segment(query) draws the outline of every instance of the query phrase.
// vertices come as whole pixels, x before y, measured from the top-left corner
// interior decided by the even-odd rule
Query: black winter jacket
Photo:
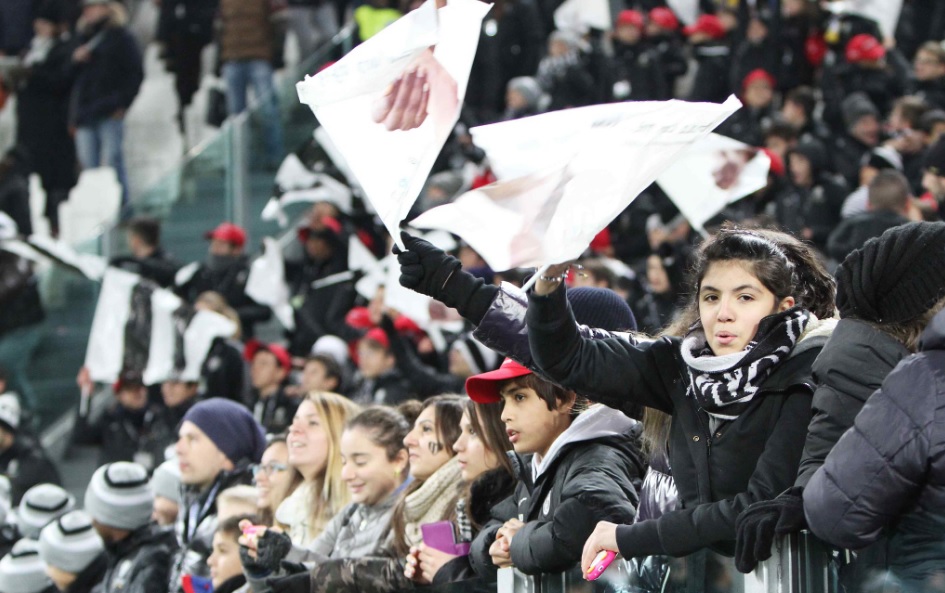
[[[170,568],[171,559],[177,547],[173,532],[162,529],[155,524],[150,524],[133,532],[124,540],[107,546],[108,566],[102,584],[101,593],[167,593],[166,585]]]
[[[505,521],[514,517],[526,523],[511,540],[510,553],[515,568],[527,574],[567,571],[579,562],[584,544],[599,521],[632,523],[639,501],[638,493],[645,470],[645,461],[639,449],[640,424],[607,407],[595,406],[582,413],[551,447],[533,483],[532,477],[536,472],[531,455],[518,468],[519,480],[513,497],[495,508],[493,521],[482,529],[471,544],[470,561],[480,577],[494,580],[496,567],[492,564],[489,550],[498,530]]]
[[[249,258],[244,255],[223,268],[215,271],[205,264],[199,265],[190,277],[185,279],[175,290],[178,295],[189,303],[194,303],[200,294],[207,291],[215,291],[221,294],[229,305],[238,313],[242,327],[243,338],[252,338],[254,323],[268,320],[272,313],[268,307],[258,304],[245,293],[249,272]]]
[[[14,506],[18,505],[23,494],[30,488],[38,484],[44,483],[61,484],[60,477],[55,466],[48,457],[38,440],[29,436],[20,434],[9,449],[0,454],[0,474],[6,475],[10,480],[12,488],[12,502]]]
[[[91,49],[91,57],[88,62],[76,66],[78,73],[73,92],[72,104],[73,108],[72,123],[77,126],[87,126],[106,119],[118,111],[128,109],[137,95],[143,79],[143,61],[140,49],[129,31],[117,24],[111,16],[108,23],[81,34],[80,41]]]
[[[817,329],[811,327],[792,352],[766,379],[750,405],[736,420],[723,423],[711,431],[709,417],[687,393],[688,374],[681,356],[679,339],[667,338],[641,343],[624,334],[605,339],[584,338],[568,307],[563,288],[547,296],[540,297],[530,294],[527,317],[530,349],[536,363],[550,379],[589,398],[621,410],[641,404],[673,415],[669,449],[672,472],[679,492],[678,509],[655,520],[620,526],[617,531],[619,550],[625,558],[658,554],[682,556],[707,547],[729,555],[733,554],[736,516],[753,502],[772,499],[794,483],[811,415],[812,378],[810,369],[833,323],[823,322]]]
[[[112,259],[109,265],[137,274],[146,279],[151,280],[163,288],[167,288],[173,285],[176,272],[182,266],[161,248],[157,248],[151,255],[141,258],[130,256],[119,256]]]
[[[837,546],[858,549],[877,541],[886,551],[885,566],[902,584],[906,592],[931,590],[932,580],[945,564],[945,463],[941,452],[945,449],[945,315],[944,311],[936,316],[923,335],[919,353],[901,361],[872,396],[857,416],[853,427],[846,432],[811,479],[804,492],[804,507],[810,529],[819,537]]]
[[[103,552],[94,559],[85,569],[76,576],[76,580],[71,583],[62,593],[93,593],[104,578],[108,567],[108,558],[107,553]]]
[[[163,462],[165,449],[176,441],[176,425],[169,425],[162,409],[156,405],[151,405],[140,411],[129,411],[116,403],[95,416],[83,415],[81,406],[76,416],[73,437],[75,444],[100,446],[98,466],[118,461],[133,461],[141,464],[150,472]]]

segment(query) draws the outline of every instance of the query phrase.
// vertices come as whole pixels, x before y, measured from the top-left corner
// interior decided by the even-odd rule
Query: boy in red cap
[[[358,343],[357,351],[358,385],[351,397],[354,401],[363,405],[374,404],[396,405],[412,397],[412,390],[408,380],[396,369],[396,360],[391,350],[389,338],[383,329],[376,327],[369,330]]]
[[[666,100],[675,97],[675,85],[678,78],[685,75],[688,70],[688,63],[683,46],[678,18],[671,9],[664,7],[655,7],[648,12],[645,33],[646,41],[654,52],[659,63],[664,79],[665,96],[658,97],[659,100]]]
[[[543,379],[512,359],[506,359],[498,370],[470,377],[466,382],[467,393],[476,403],[502,405],[501,416],[513,445],[519,474],[515,494],[493,510],[494,520],[484,527],[471,543],[470,560],[478,575],[488,580],[495,579],[495,569],[513,565],[526,574],[567,571],[579,563],[585,540],[599,521],[634,517],[639,499],[637,489],[645,469],[644,459],[637,446],[642,425],[613,409],[598,405],[587,407],[584,399]]]
[[[644,18],[641,12],[634,10],[623,10],[618,14],[612,36],[614,54],[612,67],[608,69],[613,74],[610,85],[611,99],[615,101],[634,100],[657,100],[667,95],[669,91],[665,88],[666,80],[661,69],[661,63],[654,52],[643,42],[644,26]]]
[[[259,304],[246,295],[245,288],[249,273],[249,260],[244,251],[247,238],[245,230],[233,223],[223,222],[213,229],[205,233],[204,237],[210,242],[207,259],[202,263],[193,263],[183,267],[178,273],[175,279],[175,292],[192,305],[202,293],[212,291],[221,294],[229,306],[236,311],[240,319],[243,336],[248,338],[253,336],[254,323],[269,319],[271,312],[269,308]]]
[[[764,139],[764,124],[772,120],[774,113],[773,106],[774,92],[776,85],[774,77],[768,72],[759,68],[748,73],[741,82],[741,89],[739,94],[744,106],[719,126],[717,132],[753,146],[762,146]]]
[[[731,49],[727,34],[721,20],[716,15],[702,14],[695,23],[682,29],[693,49],[693,56],[697,62],[698,67],[688,100],[693,101],[721,103],[729,96],[729,80]]]
[[[263,426],[267,433],[279,433],[285,431],[291,423],[299,403],[297,399],[289,397],[285,390],[286,380],[291,370],[291,359],[285,348],[276,344],[268,344],[255,340],[250,340],[245,346],[244,357],[250,364],[250,377],[254,402],[252,408],[254,418]]]

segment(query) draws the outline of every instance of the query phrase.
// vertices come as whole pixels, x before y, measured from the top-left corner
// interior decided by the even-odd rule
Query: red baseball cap
[[[648,17],[651,22],[665,29],[673,31],[677,30],[679,26],[679,22],[676,16],[671,9],[664,7],[657,7],[650,10],[648,14]]]
[[[312,236],[322,237],[328,239],[339,239],[342,233],[342,225],[336,218],[332,217],[324,216],[314,225],[305,227],[298,228],[298,237],[299,241],[304,243]]]
[[[756,82],[764,82],[772,89],[776,87],[776,82],[774,78],[770,73],[763,69],[758,68],[749,72],[742,81],[742,91],[744,92],[748,87],[750,85]]]
[[[644,25],[644,18],[642,13],[637,10],[622,10],[618,15],[616,21],[616,25],[632,25],[642,29]]]
[[[878,60],[884,57],[886,52],[885,48],[878,39],[871,35],[863,33],[854,36],[847,44],[845,51],[846,60],[850,63],[857,63],[865,61],[873,61]]]
[[[696,22],[692,25],[683,28],[683,32],[687,37],[697,33],[704,33],[714,39],[722,39],[725,35],[725,30],[720,19],[716,15],[704,14],[699,16]]]
[[[244,229],[237,225],[227,222],[222,222],[214,229],[205,233],[205,239],[211,240],[214,239],[224,241],[232,244],[238,247],[243,247],[246,242],[246,233]]]
[[[390,349],[390,341],[385,331],[379,327],[374,327],[365,333],[365,335],[360,339],[365,340],[371,340],[381,345],[386,349]]]
[[[244,358],[248,361],[252,361],[256,354],[260,351],[267,351],[274,355],[281,367],[287,371],[291,371],[291,357],[284,347],[274,344],[267,344],[258,340],[252,339],[245,344],[244,351]]]
[[[464,384],[470,398],[477,403],[496,403],[501,401],[498,384],[502,381],[530,374],[533,372],[512,359],[506,358],[497,370],[469,377]]]
[[[760,150],[770,158],[770,172],[779,177],[785,176],[785,165],[783,159],[776,153],[767,148],[763,148]]]

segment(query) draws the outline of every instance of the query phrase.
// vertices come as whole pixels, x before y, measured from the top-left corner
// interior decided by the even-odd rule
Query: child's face
[[[630,24],[622,24],[615,27],[614,32],[614,37],[622,43],[629,45],[633,45],[639,42],[642,37],[642,33],[640,29],[634,25]]]
[[[328,376],[324,364],[318,360],[310,360],[304,365],[301,380],[301,384],[302,390],[306,393],[314,391],[334,391],[337,387],[337,380]]]
[[[710,349],[717,356],[743,351],[750,341],[754,338],[761,320],[772,313],[790,308],[794,303],[793,297],[787,297],[778,303],[775,295],[754,275],[750,272],[747,262],[734,260],[711,263],[699,287],[699,304],[700,318]]]
[[[761,81],[757,81],[748,85],[745,90],[743,99],[746,105],[753,108],[763,108],[768,106],[772,103],[773,97],[773,90],[768,83]]]
[[[452,457],[450,443],[442,443],[436,424],[435,406],[431,405],[424,409],[418,417],[413,428],[404,439],[404,443],[409,455],[410,473],[415,479],[424,480],[428,478]]]
[[[547,404],[535,390],[513,381],[499,389],[503,402],[503,409],[501,417],[506,426],[510,440],[515,451],[520,454],[532,453],[544,456],[554,441],[570,424],[570,406],[559,406],[550,411]]]
[[[213,587],[217,588],[229,579],[242,574],[242,567],[239,552],[239,546],[235,538],[219,531],[213,535],[212,552],[207,561],[210,571]]]
[[[460,436],[453,445],[460,466],[463,480],[468,483],[475,479],[485,472],[498,467],[499,460],[495,452],[487,447],[479,434],[474,431],[470,419],[468,412],[464,412],[460,422]]]
[[[393,461],[389,459],[385,448],[374,443],[370,435],[362,428],[356,427],[344,431],[340,443],[340,449],[342,462],[341,477],[347,486],[353,502],[369,505],[378,504],[394,492],[405,476],[404,471],[407,463],[406,454],[403,449]]]
[[[390,354],[389,350],[373,340],[363,339],[358,343],[358,369],[365,378],[372,379],[376,378],[393,368],[395,363],[394,357]]]
[[[268,389],[279,385],[284,379],[286,375],[286,371],[280,364],[275,355],[266,350],[259,350],[252,359],[250,370],[251,381],[254,388],[259,389]]]

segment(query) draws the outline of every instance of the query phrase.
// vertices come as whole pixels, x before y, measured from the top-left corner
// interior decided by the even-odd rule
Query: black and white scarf
[[[708,346],[704,331],[701,327],[691,330],[682,343],[681,351],[690,377],[689,392],[710,416],[723,420],[733,420],[746,409],[764,381],[779,363],[787,358],[807,326],[812,316],[807,310],[796,307],[786,311],[768,316],[761,320],[755,337],[743,351],[720,356],[714,355]]]

